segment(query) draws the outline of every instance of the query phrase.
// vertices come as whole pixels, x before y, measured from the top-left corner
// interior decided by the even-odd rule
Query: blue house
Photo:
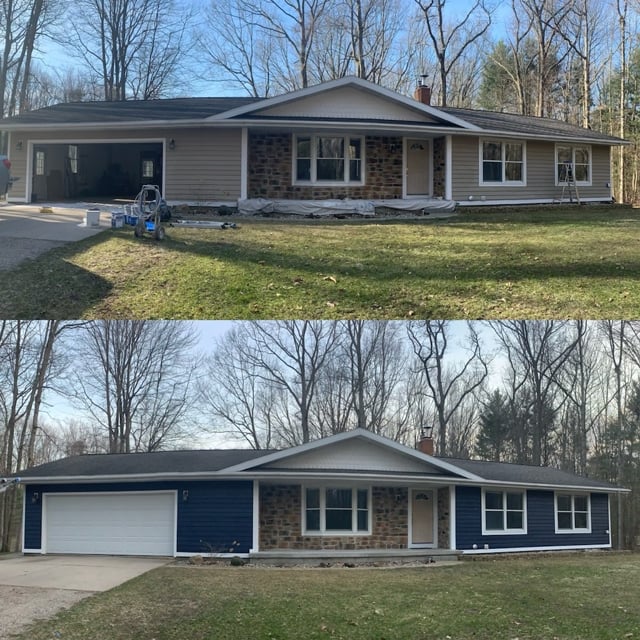
[[[236,555],[254,558],[366,557],[488,553],[611,548],[609,496],[625,489],[555,469],[512,464],[434,457],[431,438],[424,438],[415,450],[366,431],[358,429],[280,451],[210,450],[74,456],[29,469],[19,476],[25,488],[23,522],[23,553],[51,553],[184,556],[197,555]]]

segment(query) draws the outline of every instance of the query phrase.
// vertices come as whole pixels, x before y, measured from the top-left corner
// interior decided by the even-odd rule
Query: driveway
[[[172,558],[153,558],[94,556],[23,556],[19,555],[0,560],[0,607],[2,611],[0,618],[0,640],[5,640],[32,622],[49,618],[60,610],[68,607],[93,593],[108,590],[150,570],[171,562]]]
[[[100,227],[85,227],[86,208],[79,207],[75,208],[53,205],[50,212],[41,213],[41,207],[33,205],[2,204],[0,208],[0,270],[12,269],[25,259],[32,259],[53,248],[94,235],[109,227],[111,223],[110,209],[102,207],[100,217]]]

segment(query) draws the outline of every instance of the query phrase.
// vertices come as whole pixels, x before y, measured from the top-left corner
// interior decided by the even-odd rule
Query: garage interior
[[[33,151],[32,185],[31,202],[44,201],[91,199],[134,199],[143,184],[155,184],[162,187],[163,144],[159,142],[137,143],[100,143],[48,144],[34,144]]]

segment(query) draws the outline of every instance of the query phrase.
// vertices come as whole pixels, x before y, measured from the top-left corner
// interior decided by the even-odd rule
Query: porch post
[[[240,179],[240,199],[246,199],[248,192],[248,130],[246,126],[241,129],[241,156]]]
[[[453,200],[452,191],[452,138],[450,134],[445,137],[445,191],[444,196],[445,200]]]
[[[253,535],[251,553],[255,553],[259,551],[259,535],[260,513],[260,501],[259,497],[260,487],[259,480],[253,480],[253,507],[252,511],[253,521],[252,531]]]
[[[455,485],[449,485],[449,490],[449,548],[455,551],[456,545],[456,503],[455,492],[456,488]]]

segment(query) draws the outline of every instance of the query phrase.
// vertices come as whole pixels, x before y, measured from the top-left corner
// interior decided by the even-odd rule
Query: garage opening
[[[160,142],[115,143],[105,142],[85,143],[66,143],[34,144],[33,155],[31,202],[42,201],[93,199],[134,199],[143,184],[158,184],[162,190],[163,146]]]
[[[45,495],[43,510],[43,552],[48,553],[128,555],[172,556],[175,552],[175,492],[150,492],[146,493],[128,493],[52,494]]]

